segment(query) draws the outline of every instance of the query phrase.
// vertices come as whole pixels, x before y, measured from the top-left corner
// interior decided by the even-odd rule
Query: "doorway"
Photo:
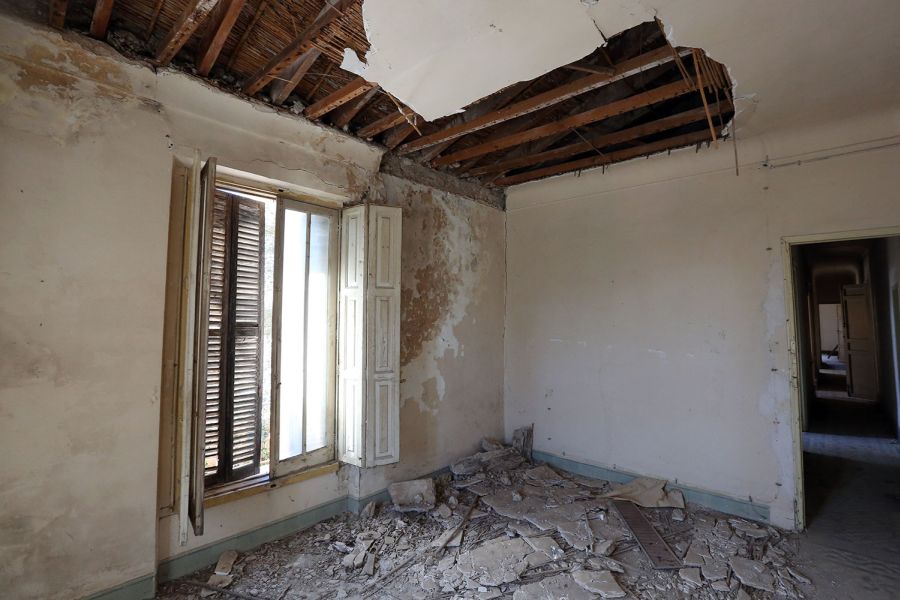
[[[875,235],[860,233],[785,240],[789,272],[788,296],[794,322],[793,336],[795,387],[801,473],[798,488],[798,523],[807,530],[800,536],[810,555],[821,558],[808,569],[833,580],[828,571],[835,568],[834,556],[845,556],[843,560],[876,561],[885,556],[896,556],[900,546],[900,444],[897,439],[900,398],[900,306],[896,290],[900,281],[900,228]],[[845,593],[857,593],[864,582],[854,581],[856,589],[846,588]],[[850,586],[852,575],[839,586]]]

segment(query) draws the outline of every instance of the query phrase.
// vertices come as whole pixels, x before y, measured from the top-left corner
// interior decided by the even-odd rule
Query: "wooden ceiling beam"
[[[64,27],[68,3],[68,0],[50,0],[48,6],[48,22],[50,26],[59,29],[63,29]]]
[[[208,27],[198,49],[196,62],[198,75],[207,76],[218,59],[223,47],[235,24],[247,0],[220,0],[210,16]]]
[[[408,113],[404,113],[398,110],[387,115],[361,128],[356,134],[360,137],[369,139],[385,131],[403,123],[407,123],[411,119],[415,119],[418,117],[410,109]]]
[[[304,53],[300,55],[283,75],[283,77],[274,81],[270,90],[271,94],[272,102],[277,105],[283,104],[284,102],[296,88],[322,53],[316,48],[311,48]]]
[[[522,93],[537,81],[531,80],[514,84],[478,102],[463,113],[452,118],[447,126],[454,126],[465,123],[506,106],[512,102]],[[459,140],[459,138],[453,138],[434,145],[421,151],[421,156],[417,158],[422,162],[429,162],[434,158],[442,153]]]
[[[611,74],[615,72],[615,68],[610,66],[594,65],[588,63],[582,60],[583,61],[577,61],[564,66],[565,69],[598,74]]]
[[[400,154],[405,154],[428,147],[446,140],[453,139],[533,112],[637,74],[647,69],[672,61],[673,56],[668,47],[663,47],[619,63],[612,74],[597,74],[589,75],[493,112],[459,125],[446,128],[433,134],[416,139],[403,145],[396,150]],[[689,55],[690,48],[679,51]]]
[[[312,22],[286,47],[272,58],[260,69],[245,81],[243,91],[249,95],[254,95],[261,90],[277,76],[288,68],[294,60],[312,47],[313,40],[325,26],[342,16],[344,11],[354,0],[326,0],[325,5]]]
[[[114,4],[114,0],[97,0],[95,5],[90,28],[90,35],[97,39],[105,39],[112,11]]]
[[[384,135],[383,140],[384,145],[389,149],[394,149],[404,141],[411,135],[416,132],[415,128],[407,121],[404,122],[390,130]]]
[[[316,119],[356,98],[372,89],[376,85],[367,81],[360,77],[356,77],[352,81],[318,101],[309,106],[305,109],[304,114],[307,118]]]
[[[380,87],[376,86],[371,89],[356,99],[347,103],[333,112],[330,118],[331,123],[336,127],[342,128],[350,124],[353,119],[368,105],[379,91]]]
[[[155,60],[158,65],[168,65],[180,50],[219,2],[219,0],[194,0],[189,2],[182,13],[158,48]]]
[[[516,169],[562,159],[614,145],[627,142],[692,123],[705,121],[705,110],[701,107],[610,133],[605,133],[588,136],[583,141],[525,156],[501,160],[471,170],[468,174],[472,176],[479,176]],[[725,101],[710,107],[727,113],[733,108],[730,102]]]
[[[449,165],[467,159],[510,147],[603,120],[645,106],[684,95],[692,91],[692,85],[680,80],[594,109],[583,112],[517,133],[476,145],[435,159],[432,164],[436,166]]]
[[[595,156],[534,170],[497,179],[494,183],[500,186],[509,186],[559,174],[601,166],[690,145],[709,141],[709,133],[705,130],[672,137],[646,144],[639,145],[607,154]]]

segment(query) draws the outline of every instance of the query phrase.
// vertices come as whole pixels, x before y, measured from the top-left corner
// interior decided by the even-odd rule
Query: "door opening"
[[[791,336],[796,382],[794,398],[801,443],[799,489],[798,524],[807,529],[802,539],[827,547],[868,555],[874,545],[882,544],[888,554],[900,532],[896,500],[900,493],[900,444],[897,440],[900,409],[900,308],[900,228],[882,231],[883,237],[854,234],[826,236],[816,239],[785,239],[790,275],[788,293],[794,326]],[[847,534],[848,523],[852,523],[852,535]]]

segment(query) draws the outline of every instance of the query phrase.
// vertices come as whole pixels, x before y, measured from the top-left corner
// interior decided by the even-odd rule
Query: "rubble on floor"
[[[509,448],[494,440],[483,440],[482,451],[452,464],[450,475],[391,485],[392,503],[367,505],[359,516],[348,514],[325,521],[307,530],[241,554],[226,552],[216,566],[161,586],[158,599],[193,600],[204,597],[286,600],[337,598],[448,598],[469,599],[512,598],[516,600],[624,598],[645,599],[716,599],[790,600],[814,597],[812,584],[791,562],[797,550],[794,536],[769,526],[684,504],[682,494],[659,480],[637,479],[621,486],[576,475],[525,459],[531,443]],[[679,569],[655,570],[611,499],[632,501],[677,557]]]

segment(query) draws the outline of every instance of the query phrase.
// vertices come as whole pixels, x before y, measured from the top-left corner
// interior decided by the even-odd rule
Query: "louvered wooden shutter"
[[[232,226],[233,240],[231,247],[233,253],[231,281],[231,319],[228,392],[230,403],[230,412],[227,419],[229,430],[224,438],[228,441],[230,449],[229,481],[258,473],[260,461],[262,380],[262,317],[264,245],[264,208],[261,202],[232,196]]]
[[[260,203],[216,189],[209,219],[208,238],[208,305],[206,338],[204,450],[204,474],[207,485],[232,481],[258,473],[260,461],[262,381],[262,311],[264,276],[264,206]]]

